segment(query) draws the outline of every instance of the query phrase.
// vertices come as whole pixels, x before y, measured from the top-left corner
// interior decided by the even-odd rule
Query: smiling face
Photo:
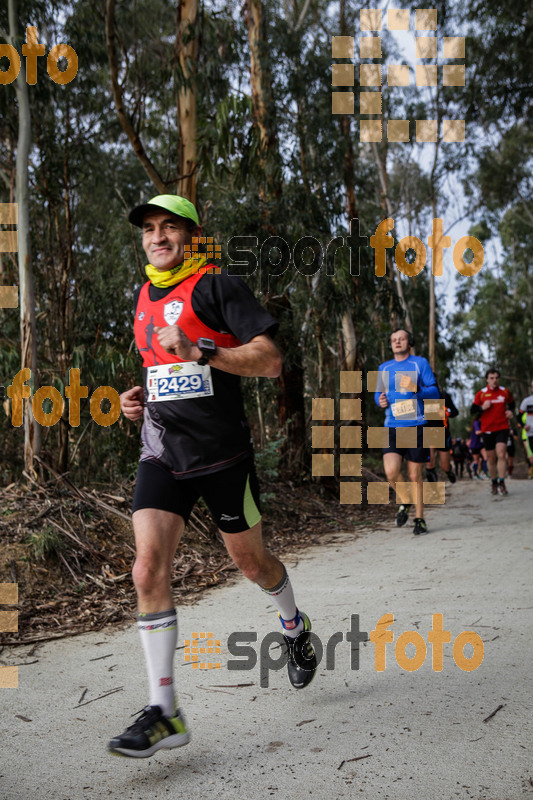
[[[393,352],[394,356],[398,356],[402,357],[408,355],[410,351],[409,342],[409,337],[407,331],[403,330],[398,330],[391,335],[390,339],[392,352]]]
[[[142,245],[150,264],[160,271],[167,271],[183,262],[185,245],[191,245],[193,232],[189,231],[185,219],[166,211],[162,210],[148,213],[143,217],[142,232]]]

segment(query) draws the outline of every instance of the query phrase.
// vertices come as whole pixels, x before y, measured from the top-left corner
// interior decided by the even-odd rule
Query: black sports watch
[[[202,354],[201,358],[199,359],[197,363],[202,366],[207,364],[210,358],[215,355],[217,351],[215,342],[211,339],[200,337],[197,341],[197,347],[201,350]]]

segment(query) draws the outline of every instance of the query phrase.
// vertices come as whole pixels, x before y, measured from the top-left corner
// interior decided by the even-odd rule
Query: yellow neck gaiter
[[[153,285],[160,288],[166,288],[177,284],[192,275],[197,273],[206,265],[207,260],[204,256],[193,258],[187,260],[167,271],[160,271],[155,268],[151,264],[147,264],[145,268],[146,275]]]

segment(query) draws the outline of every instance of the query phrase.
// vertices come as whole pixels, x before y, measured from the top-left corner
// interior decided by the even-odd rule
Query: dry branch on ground
[[[134,554],[130,512],[132,485],[78,488],[66,477],[58,477],[41,485],[17,483],[0,490],[0,582],[19,583],[19,629],[17,633],[0,633],[0,645],[27,644],[101,629],[106,625],[128,622],[133,619],[136,598],[130,575]],[[296,486],[289,483],[269,485],[268,501],[264,513],[264,537],[274,553],[279,554],[333,541],[341,534],[356,536],[362,525],[371,525],[391,516],[390,508],[382,506],[359,507],[341,505],[334,493],[316,483]],[[173,592],[178,603],[193,603],[202,591],[227,581],[236,571],[206,510],[200,506],[193,514],[175,559],[172,574]]]

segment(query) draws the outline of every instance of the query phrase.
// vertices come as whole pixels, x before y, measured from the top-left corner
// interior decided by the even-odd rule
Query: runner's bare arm
[[[233,374],[245,377],[277,377],[281,374],[282,358],[276,345],[268,334],[262,334],[252,338],[248,343],[232,348],[217,347],[216,355],[212,356],[209,361],[209,365],[217,369]],[[166,351],[174,354],[186,361],[196,361],[203,355],[196,344],[190,341],[177,325],[162,327],[156,327],[154,331],[158,337],[159,343]]]

